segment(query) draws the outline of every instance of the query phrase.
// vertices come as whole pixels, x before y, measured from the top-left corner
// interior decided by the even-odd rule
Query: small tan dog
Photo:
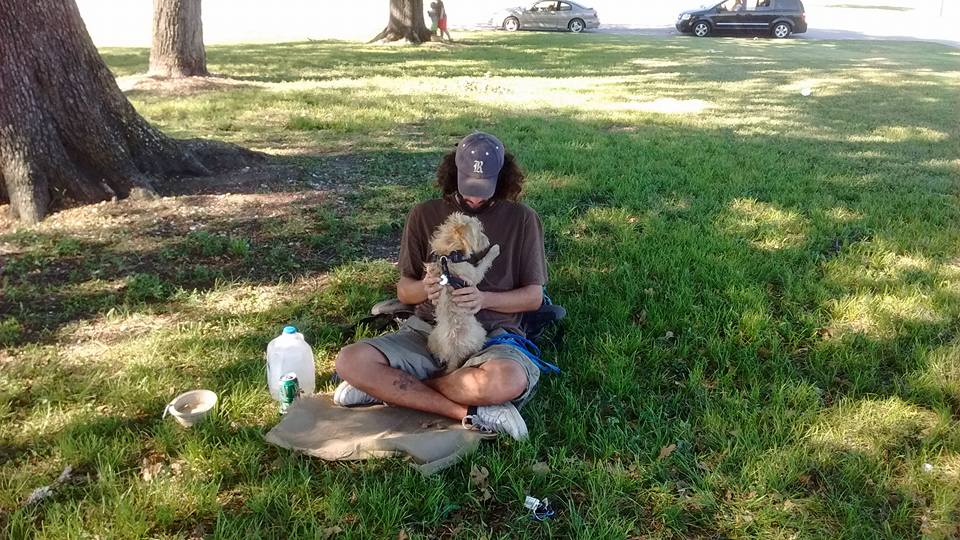
[[[499,245],[491,245],[483,230],[481,222],[476,218],[458,212],[452,214],[436,229],[430,242],[434,260],[426,264],[426,274],[439,277],[443,286],[435,310],[436,325],[428,338],[428,350],[445,365],[445,373],[449,373],[460,367],[465,360],[480,350],[485,342],[487,333],[473,314],[464,312],[453,302],[453,289],[479,284],[500,252]]]

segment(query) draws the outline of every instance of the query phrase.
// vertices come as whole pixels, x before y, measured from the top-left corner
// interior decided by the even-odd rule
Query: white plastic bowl
[[[216,404],[218,399],[217,394],[209,390],[202,389],[187,392],[178,396],[166,406],[163,417],[169,413],[179,423],[185,427],[190,427],[204,419]]]

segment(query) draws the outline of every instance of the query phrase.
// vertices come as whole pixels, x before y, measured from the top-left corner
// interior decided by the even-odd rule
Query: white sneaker
[[[351,385],[344,380],[336,389],[333,396],[333,401],[335,405],[349,407],[378,404],[382,404],[381,400],[375,398]]]
[[[525,422],[519,412],[512,403],[508,403],[500,405],[475,407],[475,412],[469,413],[462,421],[463,427],[489,433],[507,433],[517,441],[527,439],[528,431]],[[469,409],[473,411],[473,406]]]

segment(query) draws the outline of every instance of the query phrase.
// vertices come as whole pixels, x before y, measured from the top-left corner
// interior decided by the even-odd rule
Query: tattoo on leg
[[[393,386],[403,391],[409,390],[418,380],[406,372],[402,372],[393,383]]]

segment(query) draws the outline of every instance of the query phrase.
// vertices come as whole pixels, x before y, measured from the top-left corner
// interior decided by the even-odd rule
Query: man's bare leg
[[[336,359],[336,369],[340,377],[356,388],[389,404],[441,415],[457,420],[462,420],[468,413],[467,406],[453,401],[408,373],[389,366],[386,357],[373,346],[363,343],[356,343],[343,348]]]
[[[451,373],[423,381],[425,385],[435,390],[454,402],[479,406],[503,404],[519,397],[526,389],[527,380],[525,371],[517,362],[507,359],[492,359],[476,367],[463,367]]]

